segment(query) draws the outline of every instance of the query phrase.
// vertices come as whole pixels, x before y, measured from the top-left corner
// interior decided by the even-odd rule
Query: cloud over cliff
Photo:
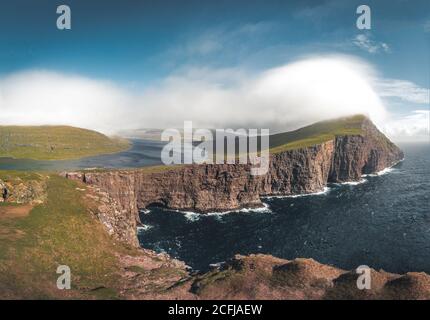
[[[377,75],[371,66],[360,60],[347,56],[327,56],[300,60],[286,65],[256,73],[240,69],[224,69],[186,68],[168,77],[155,86],[142,88],[141,90],[126,88],[114,83],[73,75],[38,70],[16,73],[0,79],[0,124],[64,124],[95,129],[108,133],[113,133],[118,130],[151,127],[181,127],[184,120],[193,120],[195,127],[220,128],[269,128],[273,131],[287,131],[320,120],[358,113],[368,114],[376,123],[382,123],[388,115],[378,94],[374,89]]]

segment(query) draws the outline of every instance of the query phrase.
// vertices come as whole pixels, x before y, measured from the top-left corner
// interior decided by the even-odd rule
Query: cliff
[[[315,130],[308,130],[313,136],[300,136],[303,142],[299,148],[291,149],[287,143],[271,149],[268,173],[262,176],[250,175],[251,166],[238,164],[166,166],[134,170],[99,171],[77,173],[64,173],[67,178],[81,180],[103,194],[104,204],[100,218],[110,232],[121,240],[137,245],[136,228],[139,210],[152,205],[158,205],[173,209],[203,212],[232,210],[244,207],[257,207],[262,205],[260,197],[272,195],[291,195],[317,192],[323,190],[327,183],[359,180],[362,175],[377,172],[398,162],[404,157],[402,151],[390,141],[365,117],[354,117],[354,128],[348,127],[350,121],[343,119],[336,122],[336,130],[328,134],[320,129],[320,136],[316,135]],[[334,127],[331,121],[330,126],[317,124],[318,128]],[[319,139],[317,144],[309,144],[308,141],[314,141]],[[338,129],[340,121],[342,130]]]

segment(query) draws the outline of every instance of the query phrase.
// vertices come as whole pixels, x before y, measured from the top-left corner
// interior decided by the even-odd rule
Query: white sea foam
[[[235,210],[231,210],[219,212],[209,212],[205,215],[214,216],[221,216],[226,214],[242,212],[241,213],[257,212],[262,213],[271,213],[272,211],[267,203],[262,203],[263,206],[262,207],[252,208],[244,208]]]
[[[362,175],[362,177],[375,177],[384,175],[390,173],[395,172],[399,169],[394,168],[397,164],[405,160],[404,159],[404,158],[402,159],[396,163],[389,167],[385,168],[384,169],[380,171],[375,173]]]
[[[334,185],[349,185],[354,186],[365,183],[369,180],[363,179],[362,179],[358,181],[350,181],[339,183],[334,183]]]
[[[295,198],[320,195],[325,195],[329,193],[331,189],[328,187],[323,187],[325,188],[321,191],[316,192],[312,193],[299,194],[295,195],[275,195],[262,197],[265,199],[271,199],[276,198],[274,199],[291,198]]]
[[[138,233],[140,232],[144,232],[154,227],[151,225],[142,225],[144,224],[141,225],[137,227],[137,231]]]
[[[396,170],[397,169],[391,168],[393,167],[390,167],[386,168],[378,172],[371,174],[363,175],[364,177],[367,176],[372,177],[381,176],[392,172]]]
[[[201,218],[200,217],[201,214],[195,212],[187,211],[189,212],[185,212],[177,211],[183,213],[187,220],[191,221],[192,222],[197,221]]]
[[[205,216],[209,216],[220,217],[227,214],[240,212],[243,213],[251,213],[255,212],[266,213],[270,213],[272,212],[268,204],[264,203],[261,204],[264,206],[257,208],[244,208],[235,210],[231,210],[218,212],[214,212],[200,213],[191,211],[187,211],[175,210],[174,211],[182,214],[186,217],[185,218],[192,222],[198,221],[201,217]]]
[[[209,267],[214,268],[220,268],[224,263],[225,265],[225,261],[221,261],[223,262],[218,262],[209,264]]]

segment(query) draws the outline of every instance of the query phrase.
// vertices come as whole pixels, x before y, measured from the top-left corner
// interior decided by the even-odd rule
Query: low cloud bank
[[[90,79],[85,77],[46,71],[30,71],[13,74],[0,79],[0,124],[40,125],[45,124],[64,124],[94,129],[110,134],[124,129],[182,127],[184,120],[192,120],[195,127],[218,128],[269,128],[273,131],[288,131],[319,120],[360,113],[369,115],[376,123],[381,125],[386,121],[388,114],[379,96],[375,90],[377,75],[371,66],[361,60],[347,56],[329,56],[305,59],[258,73],[250,73],[245,70],[235,69],[216,70],[200,68],[188,68],[165,79],[157,86],[145,88],[138,92],[124,88],[112,82]]]
[[[430,142],[430,110],[414,110],[413,112],[405,116],[400,118],[393,117],[380,127],[388,136],[392,138],[396,141],[403,142]]]

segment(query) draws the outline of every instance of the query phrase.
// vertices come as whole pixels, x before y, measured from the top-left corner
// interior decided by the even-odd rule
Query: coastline
[[[329,183],[322,190],[310,193],[297,194],[287,195],[270,195],[260,196],[260,200],[269,199],[267,200],[273,199],[294,198],[314,196],[319,196],[328,194],[331,190],[330,185],[340,186],[345,185],[355,186],[361,184],[365,183],[369,180],[363,178],[370,177],[378,177],[387,174],[392,173],[395,168],[393,168],[404,160],[404,158],[394,164],[379,171],[374,173],[368,174],[363,174],[361,179],[357,181],[348,181],[336,183]],[[215,211],[203,212],[193,211],[188,209],[182,210],[176,209],[172,209],[160,207],[161,209],[166,210],[177,212],[182,214],[186,216],[192,220],[192,216],[196,216],[196,217],[208,215],[209,216],[220,216],[228,214],[232,214],[242,212],[265,212],[269,213],[271,212],[270,208],[267,203],[262,202],[262,206],[254,207],[245,207],[223,211]],[[149,213],[150,209],[145,208],[140,210],[140,212],[145,213]]]

